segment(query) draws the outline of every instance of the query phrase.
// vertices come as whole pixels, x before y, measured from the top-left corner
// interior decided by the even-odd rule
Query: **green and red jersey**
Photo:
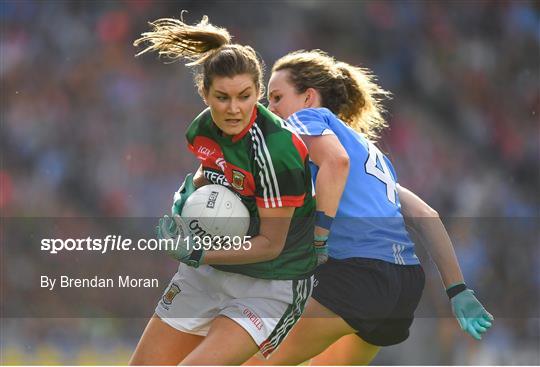
[[[237,265],[212,265],[217,269],[265,279],[300,279],[310,275],[316,266],[316,258],[313,245],[314,214],[315,208],[307,148],[299,137],[285,126],[282,120],[259,103],[254,110],[249,124],[242,132],[234,136],[224,136],[212,119],[210,110],[206,109],[191,123],[186,134],[189,149],[201,162],[204,175],[210,182],[226,186],[238,193],[252,216],[258,218],[257,207],[266,208],[295,207],[284,249],[280,255],[273,260],[251,264]]]

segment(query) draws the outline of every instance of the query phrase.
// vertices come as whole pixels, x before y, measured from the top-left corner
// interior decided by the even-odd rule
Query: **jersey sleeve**
[[[259,143],[255,147],[255,161],[257,168],[255,175],[256,188],[255,195],[257,206],[264,208],[293,207],[303,206],[307,190],[311,190],[311,180],[309,168],[307,164],[307,148],[298,136],[287,131],[287,133],[274,134],[268,137],[259,136]]]
[[[299,135],[307,135],[316,136],[334,134],[328,123],[325,112],[327,110],[320,108],[308,108],[299,111],[290,116],[287,121],[287,125],[294,129]]]

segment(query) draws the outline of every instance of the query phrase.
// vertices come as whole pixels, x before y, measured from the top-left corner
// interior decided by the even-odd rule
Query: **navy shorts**
[[[380,260],[364,258],[351,258],[341,260],[330,258],[328,262],[318,267],[315,272],[315,286],[312,297],[321,304],[345,320],[350,326],[356,330],[359,337],[370,344],[378,346],[387,346],[400,343],[408,338],[410,327],[414,318],[414,312],[421,298],[425,281],[425,276],[421,265],[398,265]]]

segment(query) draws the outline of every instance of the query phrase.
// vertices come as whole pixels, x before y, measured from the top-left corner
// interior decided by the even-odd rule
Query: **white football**
[[[212,184],[203,186],[190,195],[186,201],[181,213],[182,217],[188,220],[188,225],[193,235],[201,237],[210,236],[230,236],[231,238],[235,236],[242,237],[246,235],[249,229],[250,220],[249,211],[238,196],[232,191],[221,185]]]

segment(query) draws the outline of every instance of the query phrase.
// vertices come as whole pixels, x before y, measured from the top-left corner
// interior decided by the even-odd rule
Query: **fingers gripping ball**
[[[233,192],[225,187],[220,185],[207,185],[198,189],[188,197],[182,209],[181,216],[185,219],[192,234],[199,237],[214,236],[224,237],[225,236],[243,238],[248,232],[250,221],[249,211],[238,196]]]
[[[187,199],[196,189],[194,185],[193,180],[194,174],[190,173],[185,177],[184,181],[178,190],[174,195],[173,200],[173,205],[171,211],[172,216],[176,215],[180,215],[180,214]]]

